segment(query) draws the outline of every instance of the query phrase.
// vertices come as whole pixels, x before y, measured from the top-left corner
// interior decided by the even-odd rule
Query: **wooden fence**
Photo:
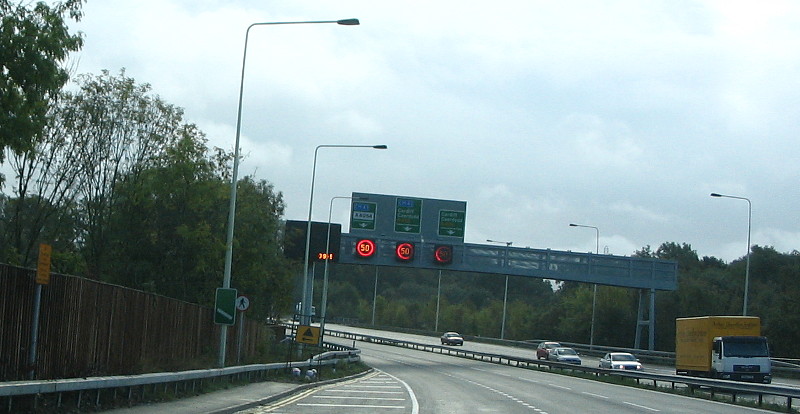
[[[120,375],[147,372],[149,367],[177,367],[184,362],[208,359],[214,362],[218,351],[220,329],[213,321],[213,309],[149,293],[78,277],[53,274],[50,283],[42,287],[37,354],[34,367],[28,365],[35,286],[35,270],[0,264],[0,381],[27,379],[32,368],[37,379],[73,378],[100,375]],[[272,331],[266,325],[247,320],[242,343],[242,356],[254,355],[259,345],[269,340]],[[227,365],[236,360],[236,329],[228,329]]]

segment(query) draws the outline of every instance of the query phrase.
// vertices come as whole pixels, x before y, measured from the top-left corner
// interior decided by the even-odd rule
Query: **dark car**
[[[445,332],[441,337],[441,341],[442,345],[463,345],[463,337],[459,334],[455,332]]]
[[[549,354],[551,350],[557,348],[562,347],[561,343],[549,341],[544,341],[539,344],[536,351],[536,355],[537,359],[548,359]]]

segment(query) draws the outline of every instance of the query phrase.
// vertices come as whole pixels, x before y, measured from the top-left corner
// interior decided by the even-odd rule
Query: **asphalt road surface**
[[[249,410],[245,413],[412,413],[578,413],[582,412],[603,414],[648,413],[749,413],[770,411],[748,408],[582,379],[562,375],[476,361],[442,355],[368,343],[358,342],[364,362],[377,369],[375,374],[361,379],[310,390],[270,405]],[[490,352],[491,345],[466,343],[465,348]],[[352,341],[328,338],[329,341],[351,345]],[[394,334],[370,332],[375,335],[402,338]],[[351,328],[328,326],[328,329],[355,330]],[[422,342],[420,338],[412,335],[405,339]],[[426,339],[436,344],[436,337]]]

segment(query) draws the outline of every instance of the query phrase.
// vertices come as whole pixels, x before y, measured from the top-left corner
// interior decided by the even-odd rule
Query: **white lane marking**
[[[391,409],[404,409],[404,406],[392,406],[370,405],[362,405],[340,404],[326,404],[304,403],[298,403],[297,406],[325,407],[351,408],[368,408]]]
[[[385,391],[363,390],[357,390],[351,389],[353,390],[337,389],[326,390],[328,391],[326,392],[348,393],[357,393],[361,394],[365,393],[382,394],[403,394],[403,392],[401,391]]]
[[[568,390],[572,390],[572,388],[567,387],[559,385],[554,384],[550,383],[552,384],[548,384],[549,386],[561,389]]]
[[[647,410],[655,412],[660,412],[660,410],[644,406],[628,402],[623,401],[623,403],[631,406]]]
[[[312,398],[317,398],[340,399],[363,400],[373,400],[396,401],[404,401],[407,399],[403,398],[377,397],[361,397],[347,396],[325,395],[313,395]]]
[[[545,411],[540,409],[509,394],[489,386],[469,379],[463,378],[453,374],[443,373],[445,375],[455,378],[460,379],[483,388],[507,398],[514,402],[532,410],[538,413],[545,414],[549,414]]]
[[[588,392],[582,392],[582,394],[588,395],[594,397],[605,399],[609,399],[609,397],[604,395],[597,394]]]
[[[400,382],[406,389],[411,399],[412,405],[412,409],[411,414],[419,414],[419,404],[414,392],[410,386],[404,381],[390,374],[380,371],[384,374]]]

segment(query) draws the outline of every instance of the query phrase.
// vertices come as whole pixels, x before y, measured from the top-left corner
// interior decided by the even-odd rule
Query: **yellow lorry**
[[[738,316],[705,316],[703,317],[681,318],[676,319],[676,374],[697,376],[751,382],[770,383],[772,378],[768,341],[761,334],[760,318],[756,317]]]

